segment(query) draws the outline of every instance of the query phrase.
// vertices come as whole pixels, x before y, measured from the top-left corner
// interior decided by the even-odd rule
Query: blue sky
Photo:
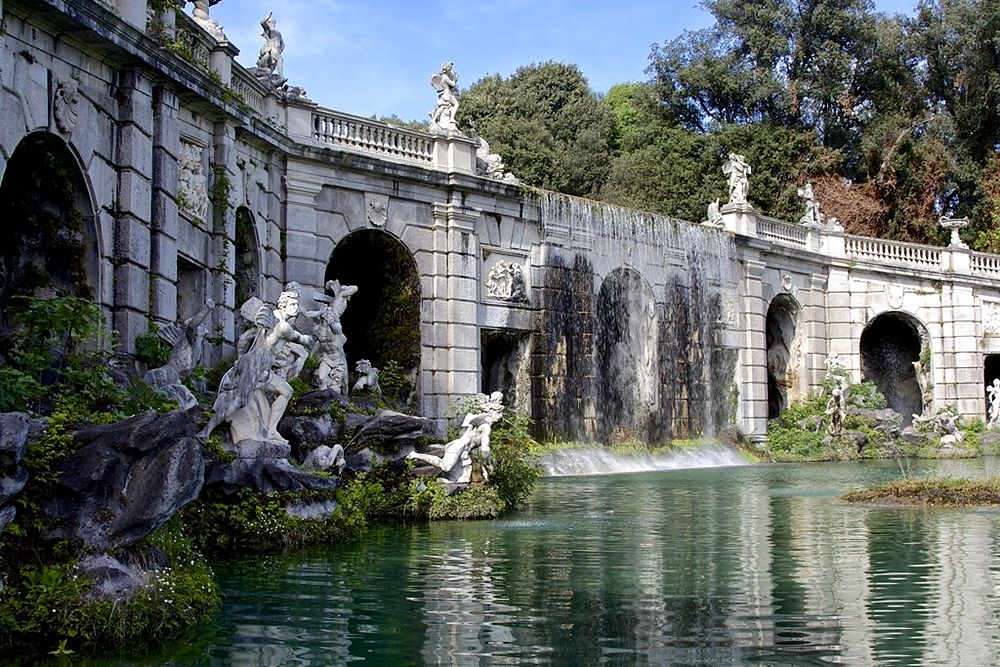
[[[696,0],[650,0],[614,2],[589,0],[288,0],[227,0],[211,8],[211,13],[222,25],[230,40],[242,50],[237,59],[245,66],[254,67],[262,41],[259,21],[273,10],[285,42],[285,72],[290,84],[304,87],[311,99],[326,107],[362,116],[395,114],[404,120],[426,119],[437,98],[428,80],[446,59],[454,62],[461,90],[489,74],[511,75],[519,66],[553,60],[578,65],[595,91],[604,92],[615,83],[644,80],[651,45],[672,39],[684,31],[708,27],[713,21]],[[875,0],[876,8],[884,12],[911,14],[918,0]]]

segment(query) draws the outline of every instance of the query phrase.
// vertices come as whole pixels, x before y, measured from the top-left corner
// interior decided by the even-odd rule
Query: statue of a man
[[[287,80],[283,75],[283,53],[285,46],[281,32],[277,30],[273,12],[262,20],[260,24],[263,30],[262,35],[265,39],[265,43],[260,49],[257,67],[264,71],[269,82],[275,87],[281,87]]]
[[[308,349],[312,342],[311,337],[299,333],[291,325],[298,313],[298,291],[289,290],[281,294],[278,309],[274,309],[253,297],[243,308],[256,308],[256,334],[249,349],[222,378],[213,408],[214,414],[208,424],[199,435],[206,439],[218,424],[229,421],[234,444],[246,439],[271,440],[285,443],[285,439],[277,432],[277,426],[292,394],[292,386],[274,369],[275,361],[289,343],[294,343]]]
[[[217,20],[211,18],[209,14],[209,7],[219,3],[222,0],[190,0],[194,6],[192,13],[194,20],[218,41],[223,42],[228,40]]]
[[[431,120],[431,132],[441,132],[445,133],[458,131],[456,116],[459,105],[457,93],[458,75],[455,71],[451,62],[445,62],[442,66],[440,73],[431,76],[430,82],[432,86],[438,93],[438,98],[436,106],[430,114]]]
[[[819,204],[816,200],[811,182],[807,182],[804,187],[797,190],[798,196],[804,200],[805,208],[805,212],[803,216],[800,220],[801,224],[810,227],[818,228],[822,226],[823,218],[819,208]]]
[[[488,397],[482,394],[478,396],[479,408],[475,411],[467,414],[462,424],[463,432],[461,436],[445,445],[445,452],[441,457],[412,451],[407,458],[423,461],[440,469],[443,474],[438,478],[440,482],[463,484],[471,481],[472,465],[471,452],[479,447],[483,462],[483,478],[487,481],[492,465],[490,454],[490,435],[492,425],[499,421],[503,413],[502,392],[495,392]]]
[[[748,204],[748,176],[752,173],[752,169],[744,156],[734,153],[729,153],[728,160],[723,166],[723,172],[728,176],[729,198],[729,204]]]
[[[306,311],[305,315],[314,321],[314,332],[318,345],[315,352],[319,359],[319,364],[315,372],[316,386],[320,389],[333,389],[346,396],[349,388],[348,363],[344,348],[347,339],[344,334],[340,319],[347,307],[349,299],[358,291],[358,287],[353,285],[341,285],[339,280],[329,280],[324,286],[333,296],[315,293],[312,298],[325,306],[317,310]]]

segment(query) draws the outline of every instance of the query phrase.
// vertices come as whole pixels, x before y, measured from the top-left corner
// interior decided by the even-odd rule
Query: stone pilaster
[[[151,261],[150,265],[151,283],[151,315],[153,319],[162,323],[173,322],[177,317],[177,245],[179,219],[176,201],[178,178],[179,133],[177,116],[179,104],[178,95],[167,89],[160,87],[153,90],[153,138],[151,236]]]
[[[805,395],[809,388],[820,386],[825,375],[825,360],[827,356],[826,298],[827,276],[813,274],[810,279],[810,287],[803,302],[802,339],[802,348],[804,353],[805,373],[804,382],[800,382],[801,394]]]
[[[457,399],[480,391],[478,310],[479,294],[479,241],[474,229],[479,216],[453,201],[446,204],[435,204],[433,210],[434,220],[432,261],[437,270],[430,298],[425,300],[423,320],[430,323],[431,337],[425,337],[422,346],[422,373],[424,414],[442,416]]]
[[[211,296],[218,307],[213,312],[213,326],[220,328],[227,344],[221,352],[224,356],[231,351],[229,344],[235,341],[235,311],[239,304],[235,304],[235,207],[232,200],[231,185],[238,173],[235,146],[235,128],[224,122],[217,122],[214,127],[212,172],[210,180],[210,195],[212,203],[211,244]]]
[[[744,324],[745,343],[740,352],[740,365],[741,370],[739,419],[742,432],[752,439],[763,439],[767,432],[768,401],[767,396],[766,305],[762,292],[762,279],[766,268],[764,262],[749,259],[744,262],[744,273],[741,303],[742,308],[741,317]]]
[[[316,237],[320,235],[319,223],[316,206],[316,198],[322,189],[322,185],[299,178],[288,180],[286,190],[285,222],[280,251],[280,255],[284,258],[285,273],[284,282],[297,281],[304,287],[309,287],[322,292],[328,257],[321,260],[316,257]]]
[[[150,302],[150,247],[153,112],[151,81],[135,70],[122,71],[118,97],[117,150],[115,159],[118,171],[118,190],[114,232],[114,298],[112,320],[119,349],[134,353],[134,341],[136,336],[146,331]]]

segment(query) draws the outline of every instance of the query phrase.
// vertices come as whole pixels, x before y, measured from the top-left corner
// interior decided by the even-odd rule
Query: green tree
[[[577,66],[553,62],[520,67],[508,80],[494,74],[482,79],[462,93],[458,119],[462,128],[485,138],[493,150],[502,156],[508,169],[527,184],[577,195],[592,195],[598,192],[606,179],[610,165],[610,143],[614,130],[614,117],[610,106],[599,101]]]

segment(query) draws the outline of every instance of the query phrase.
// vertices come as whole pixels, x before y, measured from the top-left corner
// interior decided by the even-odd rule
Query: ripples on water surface
[[[509,664],[894,664],[985,665],[998,663],[998,512],[864,508],[839,504],[834,497],[849,488],[897,477],[892,465],[821,464],[817,465],[765,465],[542,480],[530,511],[494,522],[453,522],[379,529],[361,543],[291,556],[231,560],[217,565],[228,599],[216,626],[188,651],[182,664],[254,665],[341,664],[357,661],[377,665],[444,664],[470,665]],[[990,461],[938,463],[940,473],[983,475]]]

